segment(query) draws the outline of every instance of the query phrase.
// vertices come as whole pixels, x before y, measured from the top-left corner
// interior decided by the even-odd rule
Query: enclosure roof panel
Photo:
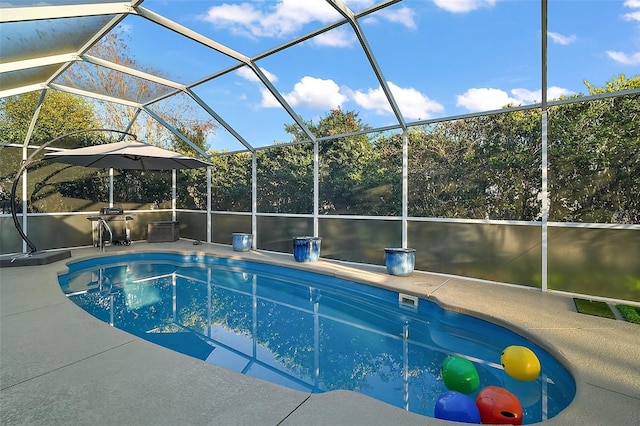
[[[354,111],[368,128],[399,130],[440,120],[541,103],[543,94],[550,100],[586,92],[584,82],[603,87],[612,76],[637,73],[640,55],[634,40],[640,18],[640,3],[632,1],[548,2],[542,0],[522,2],[482,0],[457,1],[347,0],[232,0],[205,2],[198,0],[0,0],[0,99],[35,90],[62,90],[90,100],[103,113],[112,101],[124,107],[116,112],[127,117],[117,126],[136,127],[147,134],[149,126],[158,125],[183,140],[185,123],[209,121],[215,130],[207,138],[207,145],[214,151],[254,150],[280,143],[321,140],[325,138],[316,125],[333,110]]]
[[[303,120],[283,94],[277,90],[270,79],[271,74],[259,68],[249,55],[179,22],[182,17],[168,17],[142,6],[144,0],[126,1],[92,0],[63,0],[49,3],[40,1],[10,1],[2,3],[0,38],[2,53],[0,65],[0,97],[10,96],[38,88],[63,90],[101,102],[112,100],[135,109],[143,109],[175,132],[175,125],[163,113],[149,109],[156,103],[181,93],[191,94],[201,117],[207,117],[225,130],[224,134],[231,135],[238,149],[249,149],[275,142],[271,140],[249,142],[225,120],[225,102],[237,102],[245,95],[228,91],[229,87],[223,87],[223,102],[216,108],[212,108],[207,99],[221,99],[205,90],[200,96],[188,89],[235,72],[242,67],[246,75],[251,77],[273,101],[272,109],[281,111],[280,117],[297,125],[310,140],[315,139]],[[158,41],[172,38],[185,40],[180,42],[200,46],[208,51],[199,55],[211,66],[197,66],[200,72],[186,72],[182,75],[173,75],[179,68],[164,69],[148,67],[141,68],[135,54],[143,57],[164,56],[163,47]],[[341,25],[348,21],[341,16],[348,16],[353,24],[355,14],[340,0],[310,0],[297,12],[315,14],[289,36],[293,38],[298,37],[309,28],[318,30],[318,23],[337,22]],[[155,35],[146,42],[149,48],[132,53],[131,57],[119,56],[122,49],[117,40],[110,45],[109,34],[118,24],[121,34],[131,31],[132,45],[144,46],[146,33]],[[195,27],[208,18],[204,15],[194,21],[187,19]],[[272,43],[263,49],[277,51],[277,46]],[[238,4],[240,14],[245,6]],[[139,32],[145,25],[148,30]],[[395,0],[381,3],[393,4]],[[196,62],[200,58],[189,58]]]

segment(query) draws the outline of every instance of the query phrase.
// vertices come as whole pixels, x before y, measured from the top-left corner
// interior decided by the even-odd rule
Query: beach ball
[[[501,363],[506,373],[514,378],[525,381],[531,381],[536,379],[540,373],[541,366],[537,356],[528,348],[521,346],[509,346],[501,353]]]
[[[448,391],[440,395],[435,405],[434,416],[436,418],[445,420],[469,423],[478,424],[480,423],[480,413],[473,399],[468,396],[456,391]]]
[[[478,388],[480,382],[477,370],[472,362],[464,358],[456,356],[449,356],[442,362],[442,375],[445,385],[449,390],[456,391],[466,394],[470,394]]]
[[[480,414],[481,422],[485,424],[502,424],[521,425],[523,421],[523,411],[520,403],[517,397],[504,388],[493,386],[487,386],[481,390],[476,398],[476,405]]]

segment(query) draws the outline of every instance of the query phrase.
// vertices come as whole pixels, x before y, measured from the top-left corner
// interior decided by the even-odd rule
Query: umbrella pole
[[[23,241],[27,244],[30,250],[27,256],[34,254],[37,250],[36,246],[28,237],[25,233],[17,217],[16,208],[16,196],[17,188],[20,178],[25,170],[32,165],[42,160],[40,159],[34,160],[35,156],[52,143],[63,138],[74,135],[89,132],[113,132],[131,136],[135,139],[137,139],[137,135],[122,131],[109,129],[84,129],[67,133],[54,138],[44,143],[31,154],[27,159],[22,161],[19,169],[14,179],[10,199],[11,211],[14,224]]]

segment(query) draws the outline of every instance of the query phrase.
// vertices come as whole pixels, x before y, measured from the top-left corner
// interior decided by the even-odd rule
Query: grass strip
[[[625,321],[637,324],[640,324],[640,307],[637,307],[626,305],[619,304],[615,306],[617,307]]]
[[[612,319],[616,319],[614,314],[607,303],[599,301],[593,301],[582,299],[574,298],[574,303],[578,312],[580,313]]]

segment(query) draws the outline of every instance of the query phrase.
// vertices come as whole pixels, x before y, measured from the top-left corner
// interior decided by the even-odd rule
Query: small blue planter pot
[[[403,276],[408,276],[413,272],[415,263],[415,249],[411,248],[385,248],[385,261],[387,272],[392,275]]]
[[[253,237],[252,234],[242,233],[232,233],[232,245],[234,251],[247,251],[251,249],[252,245],[252,241]]]
[[[321,247],[321,237],[293,237],[293,254],[296,261],[301,262],[312,262],[319,259]]]

